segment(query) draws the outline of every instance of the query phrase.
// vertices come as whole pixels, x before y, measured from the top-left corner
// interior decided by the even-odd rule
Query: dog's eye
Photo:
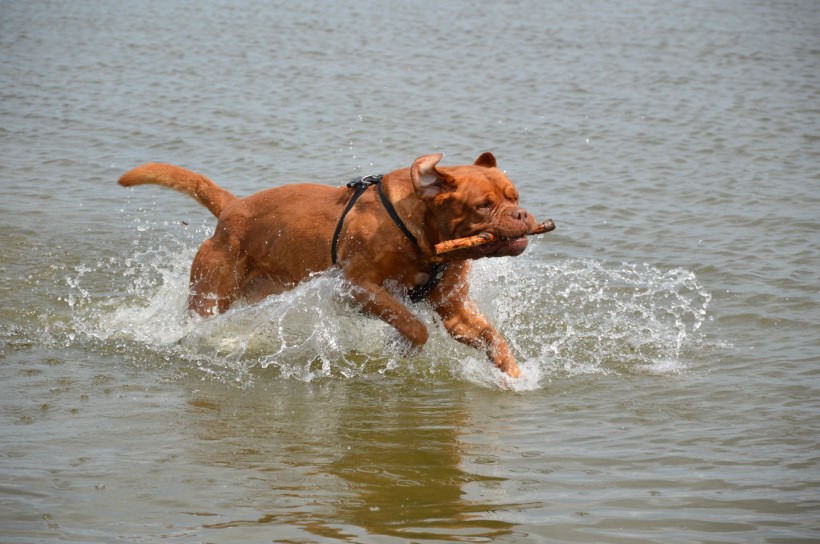
[[[491,200],[486,200],[477,205],[477,209],[481,210],[485,210],[485,211],[493,208],[493,204]]]

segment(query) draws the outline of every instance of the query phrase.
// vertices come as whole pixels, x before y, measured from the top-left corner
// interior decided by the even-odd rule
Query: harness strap
[[[380,175],[357,178],[347,183],[347,187],[356,189],[353,196],[344,210],[338,222],[332,239],[331,254],[333,266],[337,263],[337,245],[339,236],[346,216],[353,207],[361,195],[372,185],[376,183],[380,184],[382,176]]]
[[[417,238],[413,234],[407,227],[382,189],[382,175],[371,175],[354,179],[346,185],[350,188],[356,188],[354,193],[344,210],[338,222],[332,238],[331,255],[333,265],[337,264],[337,250],[338,240],[346,217],[361,195],[372,185],[376,185],[381,202],[393,221],[413,245],[420,248]],[[407,294],[411,302],[417,303],[425,299],[440,282],[449,263],[439,263],[432,268],[428,279],[424,284],[413,287]]]
[[[435,265],[431,271],[428,279],[424,284],[413,287],[408,293],[408,297],[412,303],[418,303],[425,299],[433,290],[438,285],[449,265],[450,264],[445,262]]]
[[[394,222],[411,242],[418,248],[419,244],[417,239],[409,230],[398,214],[394,207],[383,191],[382,185],[379,181],[376,185],[377,185],[378,194],[384,207]]]

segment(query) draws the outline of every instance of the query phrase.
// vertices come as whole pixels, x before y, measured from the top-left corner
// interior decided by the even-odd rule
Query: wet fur
[[[427,327],[407,308],[403,293],[426,280],[433,266],[443,261],[450,263],[441,281],[427,298],[450,334],[459,341],[485,351],[489,359],[501,370],[516,378],[521,373],[506,341],[478,310],[469,296],[469,261],[475,258],[518,255],[527,247],[525,236],[534,229],[537,221],[518,205],[518,191],[496,164],[494,155],[485,152],[471,165],[439,167],[440,154],[418,157],[412,166],[384,175],[383,190],[419,243],[418,247],[412,244],[389,217],[374,190],[367,190],[346,217],[338,244],[338,262],[362,309],[392,325],[413,347],[421,347],[428,339]],[[124,174],[118,182],[125,187],[153,183],[179,191],[196,199],[219,219],[212,237],[203,242],[191,266],[189,308],[201,315],[219,314],[241,299],[251,303],[284,291],[331,266],[331,238],[342,211],[352,195],[352,189],[311,184],[284,185],[239,198],[202,175],[177,166],[149,162]],[[500,240],[484,247],[456,251],[437,257],[433,245],[442,241],[483,233],[492,231]],[[398,286],[398,292],[385,286]]]

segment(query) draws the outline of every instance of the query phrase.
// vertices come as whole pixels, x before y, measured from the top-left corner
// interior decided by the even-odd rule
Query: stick
[[[483,245],[491,242],[497,239],[496,235],[486,232],[474,236],[456,239],[451,240],[439,243],[435,245],[435,251],[437,255],[451,251]],[[534,228],[528,235],[541,234],[555,230],[555,224],[550,218]]]

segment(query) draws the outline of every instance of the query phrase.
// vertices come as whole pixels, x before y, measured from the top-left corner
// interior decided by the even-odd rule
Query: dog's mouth
[[[495,241],[474,248],[475,251],[483,257],[517,256],[524,252],[528,245],[528,241],[526,237],[522,236],[513,238],[501,238]]]

